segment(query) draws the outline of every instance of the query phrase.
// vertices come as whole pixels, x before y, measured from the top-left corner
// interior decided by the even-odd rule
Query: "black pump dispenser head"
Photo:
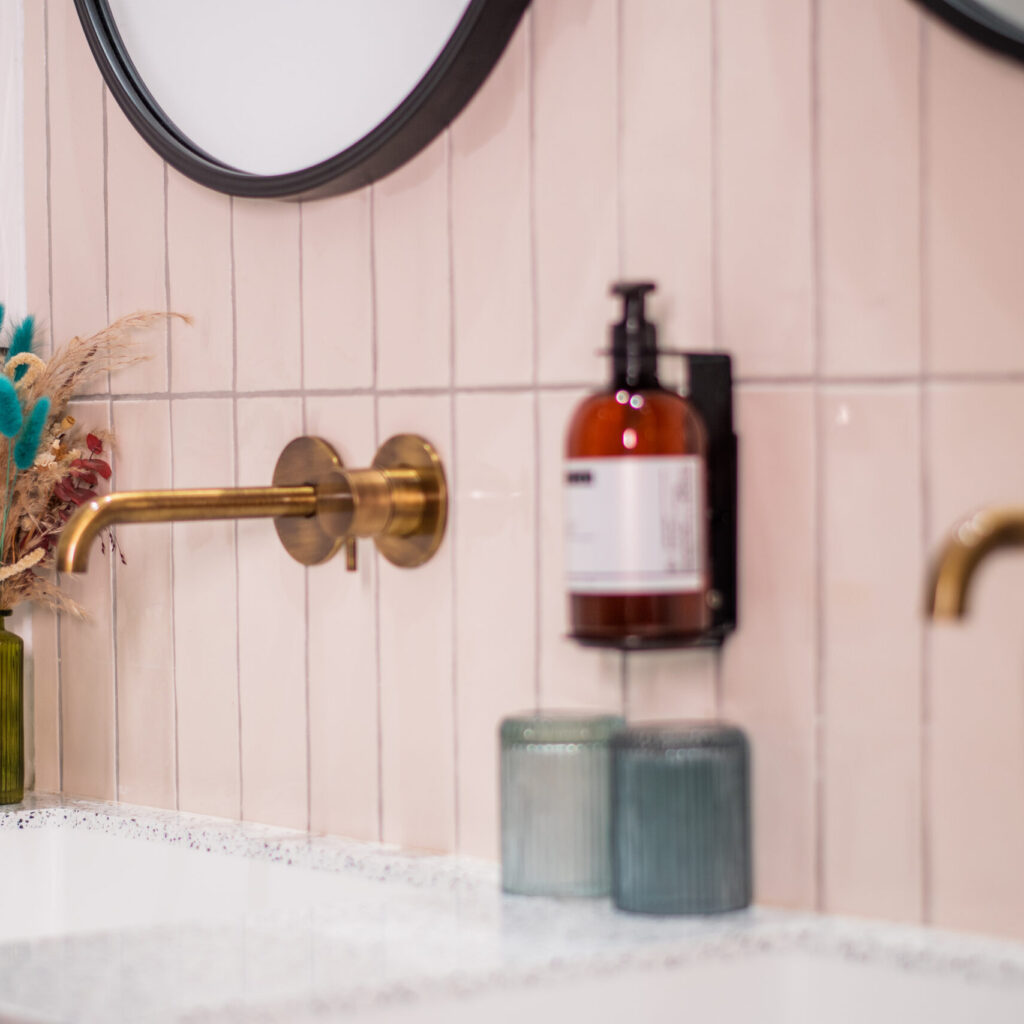
[[[651,282],[619,282],[612,286],[612,293],[623,297],[623,319],[612,327],[612,349],[615,387],[642,388],[658,387],[657,366],[658,350],[657,346],[656,327],[645,318],[645,296],[657,286]]]

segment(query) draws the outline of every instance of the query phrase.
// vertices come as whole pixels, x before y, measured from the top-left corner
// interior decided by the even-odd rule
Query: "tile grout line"
[[[371,555],[372,561],[374,601],[374,623],[377,745],[377,815],[378,841],[384,842],[384,777],[383,764],[384,742],[383,716],[381,622],[381,557],[374,544]],[[370,265],[370,288],[372,367],[373,433],[375,450],[380,446],[380,393],[378,387],[379,366],[376,237],[376,188],[372,183],[369,187],[369,222],[368,257]]]
[[[625,263],[625,241],[626,199],[623,185],[624,175],[624,132],[625,114],[624,91],[624,29],[625,25],[624,0],[616,0],[615,15],[616,26],[615,79],[615,148],[616,210],[616,256],[618,278],[623,279]]]
[[[721,282],[719,241],[720,227],[720,193],[718,176],[720,162],[719,113],[719,30],[716,0],[708,0],[710,37],[709,41],[710,47],[710,114],[709,118],[710,138],[709,152],[710,172],[710,270],[712,351],[721,353]],[[713,679],[715,716],[719,718],[723,716],[724,698],[723,648],[718,648],[713,654]]]
[[[889,389],[902,387],[941,386],[1004,386],[1024,384],[1024,370],[999,372],[906,374],[895,376],[852,376],[818,377],[813,375],[771,376],[738,376],[733,379],[736,391],[787,388],[818,388],[824,390],[849,390],[861,388]],[[347,389],[287,389],[246,391],[240,393],[245,398],[323,398],[373,396],[388,397],[423,397],[455,395],[522,394],[560,394],[590,389],[594,382],[579,382],[467,385],[452,388],[436,386],[385,388],[359,387]],[[210,400],[235,398],[239,393],[228,390],[212,390],[193,392],[158,391],[154,392],[116,392],[108,395],[102,393],[75,396],[76,403],[85,404],[110,399],[114,404],[155,400]]]
[[[922,375],[926,381],[930,363],[930,310],[928,302],[929,267],[928,256],[929,227],[927,199],[930,181],[927,154],[927,121],[929,110],[929,38],[927,18],[919,12],[918,127],[919,216],[919,321]],[[919,841],[921,862],[920,909],[923,923],[930,924],[934,921],[931,834],[931,798],[930,793],[932,668],[928,629],[926,625],[920,628],[920,762],[920,832]],[[919,389],[919,438],[922,564],[925,563],[932,523],[930,476],[931,447],[929,441],[931,409],[929,388],[922,385]]]
[[[531,338],[531,367],[533,471],[533,488],[534,634],[533,667],[534,675],[534,701],[537,711],[541,706],[542,651],[543,626],[541,613],[542,551],[541,536],[542,517],[540,456],[541,452],[541,414],[539,384],[539,362],[540,358],[537,257],[537,231],[535,147],[536,139],[535,114],[535,17],[533,9],[527,9],[526,80],[527,97],[528,225]]]
[[[169,315],[171,311],[170,260],[169,227],[170,223],[169,200],[169,167],[166,161],[163,161],[163,210],[164,252],[164,294],[165,310]],[[172,395],[173,365],[172,330],[170,316],[165,323],[165,362],[166,390],[168,395]]]
[[[615,142],[616,154],[615,167],[617,200],[616,205],[616,241],[617,275],[620,280],[624,279],[625,269],[625,240],[626,200],[624,184],[624,123],[625,113],[624,90],[625,29],[624,0],[616,0],[616,53],[615,82]],[[630,701],[630,664],[627,651],[620,651],[619,656],[620,713],[627,718]]]
[[[457,534],[458,502],[450,501],[448,522],[450,559],[451,610],[450,619],[451,667],[450,675],[452,687],[451,701],[453,756],[453,800],[454,848],[457,853],[461,849],[462,835],[459,764],[460,760],[458,652],[458,547],[454,540]],[[447,214],[446,218],[449,320],[449,385],[448,389],[450,456],[452,471],[458,473],[457,411],[455,397],[456,364],[455,289],[454,259],[453,160],[452,130],[450,125],[445,131],[446,190]]]
[[[172,523],[169,530],[170,629],[170,642],[173,721],[174,796],[176,809],[180,810],[180,749],[179,726],[179,697],[177,681],[177,657],[175,546],[175,531]],[[163,165],[164,275],[165,307],[169,313],[171,308],[169,225],[169,171],[166,160]],[[175,488],[174,426],[173,400],[168,396],[167,407],[169,438],[169,475],[171,488]],[[166,349],[165,360],[167,385],[170,392],[173,373],[173,360],[170,319],[165,325],[165,339]]]
[[[49,324],[50,342],[49,350],[52,356],[54,342],[53,325],[53,228],[52,205],[52,164],[51,141],[52,127],[50,111],[50,72],[49,49],[49,0],[43,0],[43,52],[44,74],[45,146],[47,234]]]
[[[821,913],[826,905],[827,860],[826,817],[827,788],[825,747],[827,740],[827,709],[825,635],[826,566],[827,548],[824,537],[826,505],[827,463],[824,441],[825,413],[823,391],[816,385],[813,398],[814,440],[814,486],[815,602],[814,621],[815,801],[814,835],[815,839],[815,909]],[[811,233],[813,355],[814,377],[820,379],[824,359],[825,317],[823,290],[823,243],[821,124],[821,0],[812,0],[810,8],[810,91]]]
[[[303,566],[304,635],[303,642],[304,653],[306,758],[306,832],[312,832],[313,804],[312,791],[313,785],[310,669],[310,577],[309,566]],[[299,307],[299,368],[303,394],[301,400],[301,421],[303,437],[308,434],[308,421],[307,400],[305,392],[306,382],[305,353],[306,347],[304,270],[304,224],[305,202],[300,202],[298,208],[298,285]]]
[[[47,256],[50,351],[52,356],[54,344],[53,319],[53,228],[52,205],[52,173],[50,95],[49,27],[49,0],[43,0],[43,52],[44,74],[45,142],[47,239]],[[57,611],[55,633],[56,648],[57,720],[56,740],[57,744],[57,773],[58,791],[63,793],[64,787],[62,640],[63,630],[63,614]],[[60,573],[56,576],[59,584]]]
[[[237,381],[238,370],[237,319],[237,276],[235,238],[235,200],[233,196],[229,198],[229,239],[230,295],[232,334],[232,391],[231,395],[232,429],[233,485],[239,487],[239,453]],[[238,737],[238,819],[244,821],[243,723],[241,660],[239,524],[237,518],[233,523],[233,535],[235,570],[235,632],[237,717]]]
[[[120,727],[119,716],[120,706],[118,644],[118,611],[117,560],[114,545],[111,540],[109,564],[109,574],[111,618],[110,652],[111,662],[111,679],[113,691],[113,791],[115,800],[120,800]],[[100,96],[102,135],[104,256],[104,296],[106,321],[110,323],[110,266],[109,133],[107,111],[107,86],[101,82]],[[109,371],[105,374],[106,384],[106,406],[108,430],[113,433],[114,425],[112,394]],[[111,457],[111,491],[116,490],[117,470]]]

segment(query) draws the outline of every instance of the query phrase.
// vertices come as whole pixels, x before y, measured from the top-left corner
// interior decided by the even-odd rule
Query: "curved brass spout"
[[[981,510],[964,519],[954,526],[932,568],[929,581],[928,612],[932,617],[945,619],[962,618],[966,610],[966,597],[973,574],[980,562],[992,551],[1003,547],[1024,546],[1024,506],[997,506]]]
[[[57,552],[57,569],[62,572],[86,572],[88,565],[89,551],[93,541],[106,528],[121,524],[269,517],[312,516],[317,510],[317,496],[314,486],[239,488],[122,492],[116,492],[83,504],[67,523],[60,535]]]
[[[57,552],[57,568],[63,572],[86,572],[90,545],[104,529],[119,524],[273,517],[279,538],[291,556],[305,565],[320,564],[346,546],[348,568],[355,569],[355,538],[372,537],[383,556],[400,567],[415,567],[429,560],[442,544],[447,518],[447,487],[441,459],[431,444],[418,435],[404,434],[392,437],[380,447],[369,469],[346,469],[334,449],[319,437],[300,437],[289,443],[278,460],[271,487],[116,492],[81,505],[61,531]]]

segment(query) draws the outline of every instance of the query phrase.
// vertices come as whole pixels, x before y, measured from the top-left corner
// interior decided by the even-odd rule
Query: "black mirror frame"
[[[929,9],[947,22],[986,46],[1005,55],[1024,61],[1024,29],[994,13],[977,0],[917,0],[921,5]]]
[[[297,171],[273,175],[261,175],[235,170],[194,145],[167,117],[146,88],[125,49],[106,0],[75,0],[75,6],[91,50],[108,88],[136,130],[172,167],[206,187],[231,195],[262,198],[313,199],[353,191],[388,175],[425,148],[460,112],[490,73],[514,32],[530,0],[472,0],[450,39],[432,66],[405,99],[386,119],[353,145],[322,162]]]

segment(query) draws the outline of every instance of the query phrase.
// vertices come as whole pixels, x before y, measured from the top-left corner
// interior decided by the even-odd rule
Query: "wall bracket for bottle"
[[[708,432],[708,448],[707,452],[709,515],[708,531],[710,574],[709,603],[711,607],[711,626],[699,635],[651,638],[639,635],[630,635],[606,639],[573,637],[586,646],[613,648],[629,651],[680,648],[720,647],[737,625],[737,545],[738,449],[733,420],[733,391],[731,358],[728,354],[677,352],[688,363],[689,399],[703,418]],[[662,356],[670,354],[662,349]]]

